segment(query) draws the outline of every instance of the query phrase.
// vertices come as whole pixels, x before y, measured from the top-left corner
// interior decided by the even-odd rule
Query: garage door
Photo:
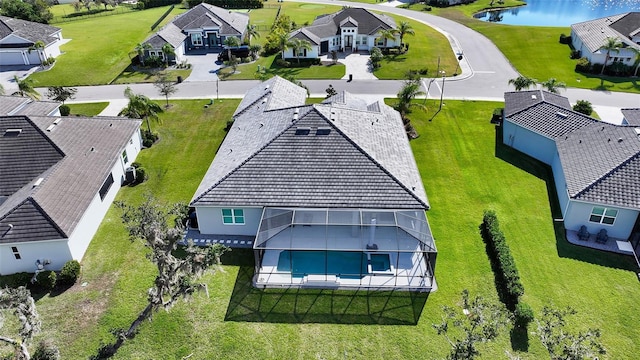
[[[25,65],[24,58],[23,60],[22,52],[17,52],[15,51],[11,52],[7,51],[3,51],[1,52],[0,53],[0,65]]]

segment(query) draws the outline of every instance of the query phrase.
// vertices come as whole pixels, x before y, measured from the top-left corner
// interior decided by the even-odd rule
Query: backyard
[[[205,277],[211,297],[201,294],[167,312],[160,312],[140,328],[140,333],[120,350],[116,359],[157,358],[231,359],[386,358],[443,358],[449,345],[430,325],[441,320],[441,305],[457,306],[462,289],[497,300],[493,276],[478,229],[484,209],[496,209],[525,286],[525,299],[538,315],[543,305],[573,306],[579,314],[569,319],[571,329],[601,328],[609,359],[630,359],[640,350],[637,312],[631,310],[640,295],[633,259],[569,245],[563,238],[562,229],[552,220],[559,216],[549,179],[550,169],[496,143],[496,127],[488,122],[494,109],[500,103],[448,101],[440,114],[429,121],[437,105],[429,101],[427,113],[415,112],[410,117],[421,137],[411,143],[432,207],[428,214],[439,252],[436,274],[439,290],[429,295],[403,292],[385,292],[313,290],[257,290],[249,286],[254,264],[252,251],[235,250],[224,257],[221,271]],[[128,240],[116,207],[110,209],[82,262],[84,288],[78,285],[59,295],[41,297],[37,303],[46,336],[52,336],[62,351],[63,358],[88,358],[102,341],[111,341],[110,329],[128,326],[146,303],[146,290],[154,279],[154,269],[146,258],[142,244]],[[212,107],[204,108],[205,100],[173,101],[173,106],[152,127],[160,133],[160,141],[136,159],[146,168],[150,180],[135,187],[122,188],[117,199],[135,204],[149,191],[166,203],[190,200],[225,134],[223,129],[239,100],[216,101]],[[527,342],[520,339],[511,344],[508,331],[494,343],[480,346],[485,359],[500,359],[512,346],[529,351],[517,353],[524,359],[543,359],[547,353],[532,334]]]

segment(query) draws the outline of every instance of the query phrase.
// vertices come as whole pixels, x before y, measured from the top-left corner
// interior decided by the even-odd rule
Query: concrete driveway
[[[197,82],[214,81],[218,79],[217,72],[222,67],[222,63],[218,64],[216,62],[218,55],[217,53],[208,53],[206,54],[192,54],[184,55],[190,65],[191,64],[192,71],[190,76],[185,79],[186,82]]]
[[[39,66],[29,66],[24,65],[20,66],[4,66],[0,67],[0,83],[4,89],[5,94],[9,95],[18,90],[17,85],[14,80],[14,76],[18,76],[18,78],[23,79],[28,76],[39,68]]]
[[[368,52],[338,52],[338,62],[345,65],[345,74],[341,79],[348,79],[350,74],[353,75],[353,80],[374,80],[378,78],[373,73],[372,69],[369,63],[370,56]],[[331,60],[330,55],[321,55],[321,61],[326,62]]]

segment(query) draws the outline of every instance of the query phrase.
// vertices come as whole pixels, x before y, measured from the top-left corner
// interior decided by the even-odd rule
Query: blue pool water
[[[360,277],[368,273],[367,264],[367,254],[363,252],[329,251],[295,251],[285,250],[280,253],[277,268],[278,271],[289,272],[295,277],[301,277],[311,274],[321,274],[334,275],[344,277]]]
[[[493,12],[483,12],[475,15],[476,18],[486,21],[497,22],[504,24],[517,25],[550,26],[564,27],[576,23],[612,15],[633,11],[640,11],[640,0],[528,0],[526,6]]]
[[[390,258],[388,254],[372,254],[371,257],[371,265],[372,271],[387,271],[391,270],[390,263]]]

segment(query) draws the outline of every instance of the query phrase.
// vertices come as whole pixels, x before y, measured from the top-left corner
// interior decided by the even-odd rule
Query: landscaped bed
[[[191,302],[180,303],[169,312],[158,311],[152,322],[143,324],[138,335],[121,348],[115,359],[154,358],[240,359],[327,358],[444,358],[450,345],[437,334],[430,324],[441,321],[442,305],[457,306],[462,288],[497,301],[494,279],[478,228],[484,209],[495,209],[526,288],[524,299],[538,315],[543,305],[573,306],[579,314],[569,319],[571,329],[601,328],[609,359],[632,359],[640,350],[639,313],[632,310],[640,294],[632,258],[569,245],[564,239],[562,229],[553,220],[558,213],[547,167],[497,143],[495,126],[489,122],[496,103],[449,101],[430,123],[437,104],[429,101],[427,115],[416,111],[410,116],[421,137],[411,143],[432,207],[428,214],[433,233],[438,242],[437,292],[428,295],[403,292],[384,292],[313,290],[260,290],[250,287],[254,266],[252,250],[234,250],[223,258],[223,271],[204,278],[209,286],[209,299],[203,294],[195,295]],[[84,257],[81,282],[87,282],[86,288],[79,285],[56,297],[42,297],[37,303],[46,336],[51,336],[61,349],[63,358],[88,358],[102,341],[111,341],[110,329],[128,326],[146,304],[146,291],[154,278],[154,271],[140,242],[130,243],[115,207],[111,208]],[[170,110],[160,116],[164,123],[151,125],[160,133],[160,141],[136,159],[146,167],[149,181],[135,187],[121,189],[117,200],[136,203],[149,191],[164,202],[189,201],[225,135],[223,128],[240,100],[217,101],[205,109],[206,100],[173,101]],[[532,333],[528,339],[514,338],[516,348],[528,348],[528,353],[517,352],[522,359],[542,359],[549,356]],[[501,359],[506,349],[514,353],[508,331],[494,343],[480,346],[484,359]]]

